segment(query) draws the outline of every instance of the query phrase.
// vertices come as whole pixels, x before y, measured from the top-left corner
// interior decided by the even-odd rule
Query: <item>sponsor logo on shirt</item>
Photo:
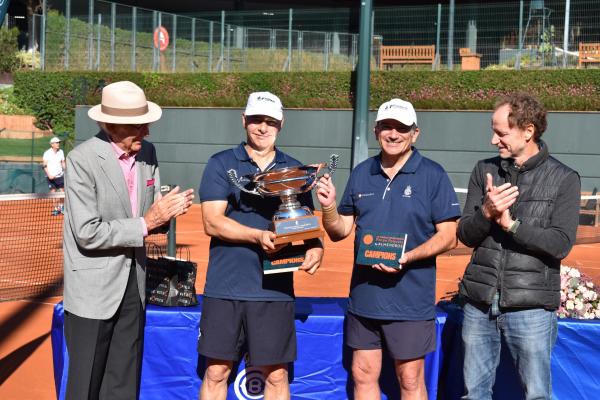
[[[371,193],[361,193],[357,194],[357,196],[359,199],[363,197],[373,196],[376,193],[372,192],[369,192]]]
[[[408,185],[404,190],[403,197],[407,198],[411,198],[412,194],[412,189],[410,185]]]

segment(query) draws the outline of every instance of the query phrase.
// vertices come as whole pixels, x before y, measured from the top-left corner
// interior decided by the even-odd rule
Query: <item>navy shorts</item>
[[[246,363],[250,366],[265,366],[290,363],[296,360],[295,305],[293,301],[246,301],[221,299],[204,297],[200,325],[200,333],[198,341],[198,352],[207,358],[231,361],[238,361],[245,353],[248,357]]]
[[[357,350],[370,350],[386,348],[394,360],[407,360],[418,359],[435,350],[436,344],[436,333],[435,320],[414,321],[381,320],[358,316],[347,312],[346,319],[346,344],[350,347]]]
[[[54,178],[56,179],[47,179],[48,183],[49,189],[60,189],[64,188],[64,177],[62,176],[58,177]]]

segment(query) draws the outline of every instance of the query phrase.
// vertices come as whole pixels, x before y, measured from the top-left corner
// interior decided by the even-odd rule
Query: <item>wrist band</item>
[[[323,217],[323,223],[332,223],[336,221],[338,219],[339,215],[337,211],[337,207],[335,202],[334,201],[331,205],[322,208]]]

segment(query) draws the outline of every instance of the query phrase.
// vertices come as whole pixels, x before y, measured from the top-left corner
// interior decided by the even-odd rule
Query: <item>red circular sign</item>
[[[163,51],[168,47],[169,43],[169,35],[167,30],[163,26],[159,26],[159,27],[155,29],[153,37],[154,39],[154,46],[158,48],[159,48],[160,51]]]

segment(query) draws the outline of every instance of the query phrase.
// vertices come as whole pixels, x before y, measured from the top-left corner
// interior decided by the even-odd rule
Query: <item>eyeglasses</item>
[[[269,117],[263,116],[250,116],[246,117],[246,123],[249,124],[262,124],[263,122],[267,124],[268,126],[273,127],[279,127],[281,123],[282,122]]]
[[[145,124],[126,124],[130,127],[134,128],[139,131],[144,128],[149,126],[151,124],[147,123],[143,123]]]
[[[379,130],[379,131],[390,130],[395,130],[399,133],[402,134],[406,134],[410,133],[416,128],[416,124],[410,125],[410,126],[399,123],[393,124],[395,123],[379,123],[377,126]]]

